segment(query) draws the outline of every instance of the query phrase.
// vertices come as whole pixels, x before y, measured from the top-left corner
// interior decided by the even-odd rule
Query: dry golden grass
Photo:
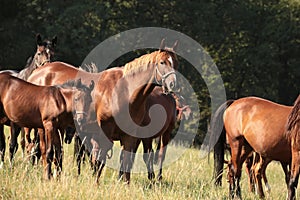
[[[64,153],[63,171],[60,178],[48,181],[42,179],[42,165],[32,166],[22,157],[20,148],[16,155],[13,169],[10,169],[8,159],[7,152],[6,155],[4,168],[0,170],[0,199],[92,199],[135,199],[150,199],[154,200],[163,199],[169,200],[180,199],[228,199],[228,185],[224,177],[222,188],[215,188],[212,183],[212,173],[213,159],[200,159],[200,153],[198,149],[189,149],[176,161],[164,168],[163,173],[163,181],[151,183],[147,178],[147,174],[143,173],[136,173],[132,174],[131,184],[129,186],[117,180],[118,173],[115,169],[106,168],[102,174],[100,184],[96,186],[95,180],[88,164],[83,165],[82,174],[77,176],[76,166],[73,160],[73,145],[64,145]],[[285,199],[287,190],[285,185],[283,172],[279,164],[275,163],[271,163],[267,170],[267,175],[272,189],[271,194],[267,194],[267,199],[278,200]],[[243,199],[259,199],[253,194],[248,192],[247,178],[244,171],[241,182]]]

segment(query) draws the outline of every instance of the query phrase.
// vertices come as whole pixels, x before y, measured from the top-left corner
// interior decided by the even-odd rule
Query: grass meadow
[[[167,166],[163,170],[163,180],[160,182],[152,182],[148,181],[146,173],[133,173],[131,177],[131,181],[130,185],[126,185],[121,181],[117,180],[118,174],[117,170],[106,167],[101,177],[100,184],[95,184],[95,179],[92,175],[92,172],[87,162],[82,168],[82,174],[78,177],[76,166],[73,160],[73,145],[68,145],[64,144],[64,152],[63,171],[60,178],[47,181],[42,179],[43,167],[40,165],[32,166],[22,155],[21,149],[19,148],[15,157],[14,166],[11,170],[8,158],[8,147],[6,150],[5,165],[0,171],[0,199],[85,199],[120,199],[124,200],[129,199],[152,199],[150,200],[161,199],[171,200],[178,199],[228,199],[228,185],[224,177],[222,188],[214,188],[212,178],[213,160],[208,158],[200,159],[200,153],[198,149],[192,148],[185,150],[181,157]],[[270,194],[266,194],[266,199],[278,200],[285,199],[287,191],[286,189],[283,172],[279,164],[274,162],[270,164],[267,170],[267,176],[272,189]],[[258,199],[258,196],[248,192],[247,178],[244,171],[243,172],[241,183],[243,199]],[[179,147],[169,146],[175,150]],[[6,139],[10,135],[6,133]]]

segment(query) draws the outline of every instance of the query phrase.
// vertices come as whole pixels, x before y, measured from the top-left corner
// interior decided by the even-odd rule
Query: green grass
[[[82,174],[77,176],[76,166],[73,160],[73,145],[68,145],[64,144],[64,152],[63,171],[60,178],[48,181],[42,179],[42,175],[43,169],[41,165],[31,166],[22,156],[21,149],[19,149],[16,155],[13,169],[9,169],[8,152],[6,150],[6,155],[4,168],[0,170],[0,199],[92,199],[142,199],[164,199],[168,200],[181,199],[228,199],[228,185],[224,177],[222,188],[214,188],[212,180],[212,173],[213,159],[200,159],[200,153],[198,149],[188,149],[180,158],[163,169],[163,181],[152,183],[148,181],[146,173],[132,173],[131,183],[129,186],[117,180],[118,173],[115,169],[106,168],[101,176],[99,185],[95,184],[95,179],[92,175],[92,172],[87,164],[83,165]],[[267,176],[272,189],[271,194],[267,194],[267,199],[285,199],[287,191],[286,189],[283,172],[279,164],[275,163],[271,163],[267,170]],[[248,192],[247,178],[244,171],[243,172],[241,183],[243,199],[258,199],[258,196]]]

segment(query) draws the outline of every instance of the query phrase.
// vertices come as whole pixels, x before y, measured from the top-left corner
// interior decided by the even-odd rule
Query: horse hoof
[[[155,176],[154,172],[150,172],[152,173],[148,173],[148,178],[149,180],[153,180],[155,177]]]
[[[158,176],[157,180],[158,178],[158,181],[162,181],[162,176]]]

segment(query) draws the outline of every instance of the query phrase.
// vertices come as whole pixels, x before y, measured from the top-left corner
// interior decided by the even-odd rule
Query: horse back
[[[65,109],[65,103],[63,97],[58,88],[54,87],[48,87],[38,86],[27,82],[15,77],[11,76],[7,74],[0,74],[1,83],[0,84],[1,91],[0,92],[1,98],[1,102],[5,115],[13,122],[17,124],[22,127],[26,126],[30,128],[43,128],[43,121],[52,119]]]
[[[78,69],[71,65],[61,62],[52,62],[44,65],[40,67],[33,71],[33,72],[28,78],[28,82],[39,85],[51,85],[62,84],[68,81],[68,80],[72,80],[76,78],[78,71]]]
[[[227,137],[235,138],[237,139],[242,137],[246,139],[249,144],[254,148],[254,150],[263,154],[268,154],[267,150],[274,152],[276,152],[280,150],[288,152],[288,141],[285,135],[285,129],[287,122],[288,116],[291,111],[292,107],[278,104],[267,100],[255,97],[246,97],[235,101],[224,113],[224,125],[227,133]]]

